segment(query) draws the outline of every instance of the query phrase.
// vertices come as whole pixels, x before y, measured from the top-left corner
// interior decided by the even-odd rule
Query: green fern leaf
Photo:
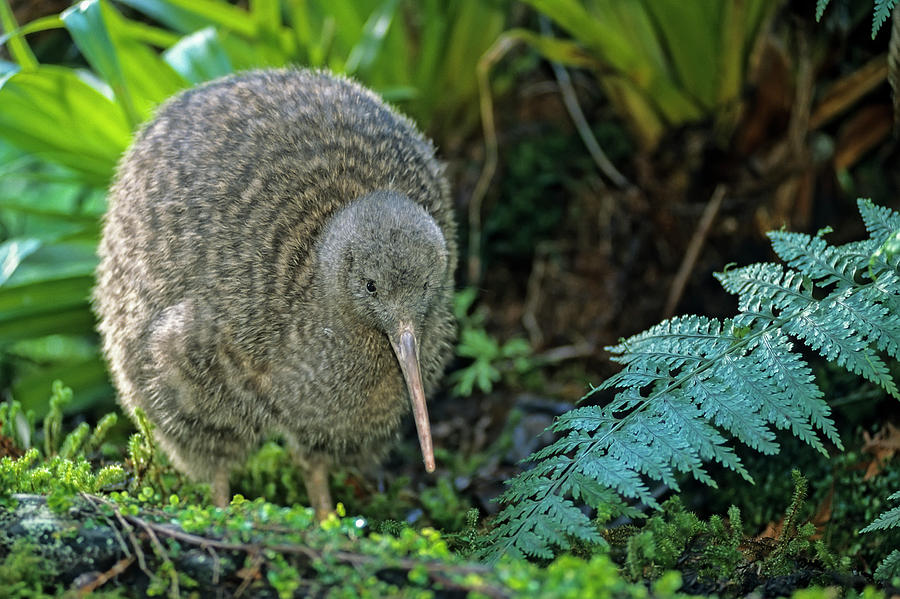
[[[727,446],[725,438],[721,436],[716,428],[710,425],[703,419],[701,411],[681,393],[673,392],[670,397],[661,398],[658,402],[658,408],[675,430],[679,430],[685,438],[689,439],[700,456],[704,460],[717,462],[741,475],[747,482],[753,482],[751,477],[732,448]],[[711,486],[716,486],[713,480]]]
[[[900,550],[895,549],[879,564],[874,574],[874,580],[885,583],[892,580],[896,577],[900,576]]]
[[[606,542],[587,516],[571,501],[553,493],[538,500],[529,498],[515,504],[508,505],[495,519],[495,528],[487,539],[495,544],[502,543],[503,553],[516,557],[526,556],[550,559],[554,556],[554,543],[557,547],[566,548],[570,546],[564,534],[585,542],[606,547]]]
[[[786,270],[779,264],[759,263],[744,267],[730,270],[714,275],[728,292],[738,296],[738,309],[742,312],[748,312],[758,316],[762,316],[774,309],[781,310],[803,310],[815,302],[811,292],[812,287],[811,282],[797,271]]]
[[[825,456],[829,455],[810,422],[809,415],[801,408],[802,402],[795,402],[790,394],[780,387],[763,365],[755,361],[754,354],[750,354],[749,359],[734,359],[727,355],[722,361],[723,377],[731,381],[737,392],[744,395],[755,405],[759,407],[759,414],[762,421],[771,423],[778,429],[790,429],[793,434],[816,449]]]
[[[698,376],[686,382],[685,391],[692,401],[698,405],[704,417],[716,425],[729,431],[743,443],[756,450],[769,455],[777,453],[779,448],[776,442],[774,433],[767,428],[764,419],[759,415],[757,407],[753,405],[748,398],[742,395],[720,378],[711,379]]]
[[[776,252],[788,265],[756,264],[715,274],[726,290],[738,296],[739,314],[727,321],[691,315],[671,318],[608,349],[623,369],[581,399],[586,399],[603,390],[616,390],[615,396],[603,406],[581,406],[559,417],[551,427],[560,438],[528,458],[534,466],[512,479],[499,500],[507,504],[498,517],[486,557],[493,559],[504,553],[549,558],[573,538],[601,543],[584,510],[589,507],[604,516],[625,511],[624,499],[638,500],[651,507],[659,507],[648,482],[658,481],[675,490],[684,474],[715,487],[705,465],[714,461],[751,479],[726,436],[768,455],[778,451],[774,429],[786,430],[824,454],[824,438],[842,448],[830,411],[809,367],[790,339],[801,341],[828,359],[898,395],[898,390],[879,351],[895,359],[900,353],[900,252],[886,246],[900,228],[900,215],[861,199],[859,206],[871,239],[835,247],[819,236],[779,232],[769,234]]]
[[[831,0],[817,0],[815,14],[816,22],[820,21],[830,1]]]
[[[810,309],[795,314],[783,327],[784,331],[805,341],[809,347],[827,359],[881,386],[892,395],[900,399],[900,395],[886,365],[869,346],[866,339],[849,327],[847,322],[835,317],[838,305],[852,294],[852,290],[836,292],[818,304],[811,305]]]
[[[772,376],[772,382],[781,389],[782,393],[789,397],[788,401],[797,407],[815,428],[819,430],[840,449],[844,449],[830,415],[830,408],[823,398],[824,394],[815,383],[815,379],[811,369],[793,349],[793,345],[785,335],[776,330],[764,333],[751,342],[750,349],[754,358]]]
[[[882,243],[893,233],[900,229],[900,214],[888,208],[876,205],[869,199],[865,199],[859,198],[857,202],[864,224],[872,240],[878,245]]]
[[[835,297],[834,307],[837,315],[851,326],[868,340],[874,342],[879,351],[884,351],[891,357],[900,359],[900,312],[892,310],[886,294],[876,286],[870,286],[850,293],[846,298]]]
[[[873,40],[875,39],[877,32],[890,15],[893,8],[897,0],[875,0],[871,35]]]
[[[829,245],[821,236],[813,237],[803,234],[778,231],[767,234],[777,255],[789,265],[822,285],[828,285],[834,283],[850,286],[854,284],[853,275],[860,267],[860,261],[868,260],[875,248],[871,243],[866,244],[868,251],[861,247],[859,254],[849,254]]]
[[[895,549],[882,561],[876,569],[874,576],[875,580],[882,582],[886,582],[900,575],[900,550]],[[877,519],[864,528],[859,531],[865,533],[896,528],[900,528],[900,505],[880,515]],[[900,490],[888,497],[888,501],[893,501],[900,500]]]
[[[866,533],[880,530],[884,530],[894,528],[900,528],[900,506],[898,506],[882,514],[875,520],[867,526],[859,531],[862,533]]]

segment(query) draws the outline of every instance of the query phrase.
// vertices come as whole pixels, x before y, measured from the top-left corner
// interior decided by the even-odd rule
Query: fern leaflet
[[[875,580],[885,582],[892,580],[895,576],[900,576],[900,550],[895,549],[882,561],[876,569],[874,576]],[[877,519],[864,528],[859,531],[865,533],[896,528],[900,528],[900,505],[880,515]],[[900,492],[897,492],[888,497],[889,501],[900,500]]]
[[[874,0],[872,25],[871,30],[871,36],[874,40],[878,31],[890,15],[896,3],[896,0]],[[815,17],[817,21],[820,21],[830,1],[831,0],[816,0]]]
[[[764,454],[778,453],[775,429],[787,430],[825,455],[824,439],[842,447],[828,407],[809,367],[790,339],[801,341],[824,357],[875,383],[897,398],[900,394],[879,351],[897,360],[900,347],[900,251],[880,251],[900,229],[900,214],[859,199],[858,205],[871,238],[842,246],[829,246],[822,231],[816,236],[779,232],[769,234],[776,252],[788,265],[756,264],[715,274],[725,289],[738,297],[739,315],[723,321],[699,316],[673,317],[608,349],[625,368],[584,397],[609,389],[619,390],[607,405],[579,407],[559,417],[551,427],[561,438],[528,458],[535,466],[512,479],[500,500],[507,505],[497,518],[486,557],[493,560],[504,554],[550,558],[556,549],[568,549],[571,537],[590,543],[605,543],[583,508],[594,508],[604,517],[634,511],[625,504],[630,498],[658,508],[647,481],[661,481],[676,491],[684,473],[715,487],[704,465],[715,461],[752,480],[728,442],[727,435]]]

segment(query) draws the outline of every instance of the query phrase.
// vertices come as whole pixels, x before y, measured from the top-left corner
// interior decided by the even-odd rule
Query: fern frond
[[[802,310],[814,302],[809,281],[796,271],[786,270],[779,264],[767,263],[760,263],[729,270],[714,275],[728,292],[738,296],[738,309],[742,312],[750,312],[757,316],[761,316],[774,310]]]
[[[900,230],[900,214],[886,207],[879,206],[875,204],[869,199],[860,198],[857,201],[858,208],[866,228],[872,240],[879,245],[882,243],[893,233]]]
[[[881,582],[886,582],[891,580],[900,575],[900,550],[895,549],[879,564],[874,574],[874,580]]]
[[[860,530],[860,533],[866,533],[881,530],[885,530],[893,528],[900,528],[900,506],[898,506],[882,514],[866,527]],[[896,493],[888,499],[896,499],[900,498],[900,493]]]
[[[802,311],[794,315],[782,328],[785,332],[802,340],[811,348],[827,359],[881,386],[892,395],[900,399],[900,395],[886,365],[869,345],[866,336],[851,328],[848,322],[835,317],[839,305],[853,293],[850,289],[845,291],[836,292],[818,304],[813,305],[810,310]]]
[[[877,32],[890,15],[893,8],[897,0],[875,0],[873,15],[872,28],[871,35],[873,40],[876,36]]]
[[[657,408],[667,419],[673,429],[679,430],[684,437],[691,440],[693,446],[703,460],[717,462],[741,475],[747,482],[753,482],[751,477],[732,448],[726,445],[726,441],[715,427],[711,426],[704,418],[701,411],[681,393],[674,393],[669,397],[663,397],[657,403]],[[716,487],[715,481],[711,481],[710,485]]]
[[[525,556],[551,559],[554,555],[554,547],[568,549],[570,545],[567,536],[589,543],[606,547],[606,542],[588,517],[570,500],[555,494],[550,494],[537,499],[529,498],[507,506],[494,521],[495,527],[488,537],[489,542],[497,543],[501,540],[509,540],[504,546],[504,553],[517,557]]]
[[[698,316],[673,317],[608,349],[624,369],[582,398],[603,390],[618,390],[607,406],[581,406],[559,417],[551,427],[561,438],[528,458],[534,466],[511,480],[500,500],[507,504],[498,518],[486,558],[495,558],[504,553],[551,558],[555,549],[568,547],[570,536],[593,543],[598,534],[585,514],[584,506],[604,514],[623,509],[623,499],[638,500],[651,507],[659,505],[647,482],[655,479],[676,490],[684,473],[715,487],[705,467],[714,461],[751,480],[725,435],[765,454],[778,453],[775,429],[787,430],[820,452],[827,453],[823,438],[842,448],[829,408],[809,366],[790,340],[800,340],[827,359],[883,387],[889,394],[900,395],[880,352],[897,359],[900,348],[900,252],[893,248],[880,251],[900,228],[900,215],[861,199],[859,206],[871,239],[840,246],[830,246],[822,234],[815,236],[778,232],[769,234],[776,252],[788,265],[756,264],[715,274],[726,290],[738,296],[739,315],[724,321]]]
[[[896,3],[896,0],[874,0],[873,15],[871,34],[872,39],[875,39],[877,33],[889,16]],[[830,1],[831,0],[817,0],[815,12],[816,22],[820,21]]]
[[[760,366],[766,370],[771,376],[773,384],[780,388],[783,396],[787,396],[789,402],[797,407],[815,428],[819,430],[839,449],[844,449],[830,415],[830,408],[823,398],[824,394],[815,383],[815,378],[810,368],[797,353],[793,351],[793,344],[780,330],[773,330],[762,334],[750,344],[751,354]]]
[[[900,575],[900,550],[895,549],[882,561],[876,569],[874,576],[875,580],[880,581],[888,581]],[[900,505],[883,513],[874,521],[864,528],[859,531],[865,533],[896,528],[900,528]],[[900,490],[888,497],[888,501],[893,501],[900,500]]]
[[[836,297],[833,306],[839,316],[852,327],[870,341],[874,342],[879,351],[884,351],[891,357],[900,359],[900,312],[891,309],[889,297],[884,290],[874,285],[851,292],[845,297]],[[900,279],[893,278],[896,288],[900,290]]]
[[[697,316],[683,316],[666,320],[650,329],[608,349],[612,353],[611,360],[625,364],[636,362],[640,364],[652,364],[654,368],[667,367],[671,370],[694,364],[709,356],[717,355],[727,348],[728,340],[722,338],[722,325],[718,320]]]
[[[707,378],[696,376],[687,381],[684,390],[688,397],[700,408],[702,415],[716,425],[729,431],[743,443],[765,454],[774,454],[778,452],[778,446],[773,432],[766,427],[766,423],[748,397],[744,396],[720,378]]]
[[[814,237],[804,234],[780,231],[767,233],[775,253],[790,266],[823,285],[836,283],[851,287],[854,283],[852,276],[860,267],[860,261],[868,260],[875,248],[869,243],[862,247],[859,254],[846,252],[831,246],[819,235]],[[864,247],[872,247],[868,251],[864,251]]]

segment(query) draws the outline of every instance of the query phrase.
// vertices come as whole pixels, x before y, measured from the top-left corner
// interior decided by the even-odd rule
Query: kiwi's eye
[[[373,280],[369,279],[366,283],[366,289],[369,293],[374,295],[376,293],[377,289],[375,282]]]

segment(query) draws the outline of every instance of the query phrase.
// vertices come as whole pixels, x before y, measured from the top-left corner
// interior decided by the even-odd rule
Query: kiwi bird
[[[326,475],[334,463],[369,466],[382,458],[397,435],[402,418],[412,408],[426,471],[435,469],[426,397],[435,388],[451,352],[455,329],[450,302],[457,256],[456,231],[448,184],[432,144],[407,120],[358,83],[324,72],[286,69],[253,71],[220,79],[181,93],[163,104],[119,162],[104,223],[94,301],[105,353],[121,404],[130,415],[140,407],[155,426],[154,435],[176,467],[198,480],[210,482],[215,504],[229,502],[229,474],[268,435],[281,434],[303,473],[311,503],[321,518],[333,508]]]

